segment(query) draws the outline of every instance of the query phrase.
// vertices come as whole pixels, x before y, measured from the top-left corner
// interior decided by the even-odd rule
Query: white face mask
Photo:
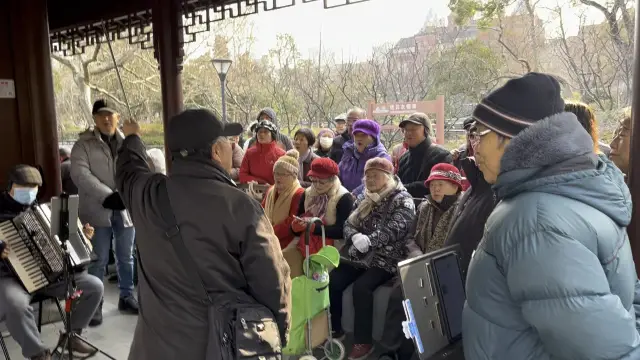
[[[321,148],[326,149],[328,149],[332,146],[333,142],[333,138],[325,137],[321,137],[319,140],[319,141]]]

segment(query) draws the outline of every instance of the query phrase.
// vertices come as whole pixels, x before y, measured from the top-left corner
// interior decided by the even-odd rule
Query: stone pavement
[[[118,360],[126,360],[128,356],[129,350],[138,316],[121,314],[117,308],[118,298],[118,290],[116,284],[105,282],[104,322],[100,327],[94,328],[90,328],[83,332],[83,336],[96,346],[109,354]],[[60,332],[64,330],[63,322],[56,322],[42,327],[42,337],[44,342],[52,347],[56,345]],[[18,360],[23,359],[20,348],[7,332],[4,330],[2,334],[7,345],[12,360]],[[47,316],[57,316],[57,308],[53,306],[43,313],[43,323],[47,323]],[[99,354],[91,358],[98,360],[107,359],[107,358]],[[4,358],[0,350],[0,359]]]
[[[99,327],[89,329],[83,332],[83,336],[96,346],[118,360],[127,360],[129,350],[137,320],[136,315],[121,314],[117,308],[118,298],[118,292],[117,285],[105,281],[104,323]],[[53,348],[57,343],[60,332],[65,329],[61,321],[42,326],[42,337],[44,342]],[[4,328],[4,324],[0,323],[0,330],[7,346],[12,360],[19,360],[23,359],[20,348]],[[43,323],[49,322],[59,316],[56,306],[46,306],[43,315]],[[368,358],[372,360],[379,358],[380,351],[376,351]],[[318,359],[322,358],[323,352],[317,349],[314,353]],[[102,360],[108,358],[98,354],[90,359]],[[345,345],[349,351],[351,344],[349,335]],[[4,359],[0,350],[0,360]]]

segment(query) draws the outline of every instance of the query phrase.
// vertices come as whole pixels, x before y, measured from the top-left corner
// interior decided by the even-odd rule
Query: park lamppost
[[[233,61],[229,59],[213,59],[212,63],[218,74],[220,81],[221,90],[222,112],[223,121],[227,123],[226,101],[225,92],[226,76],[229,69]]]

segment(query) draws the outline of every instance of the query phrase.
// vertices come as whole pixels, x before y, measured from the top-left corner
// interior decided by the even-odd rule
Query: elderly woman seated
[[[349,359],[364,359],[373,352],[372,338],[373,310],[373,294],[377,287],[389,281],[396,273],[397,262],[403,259],[406,244],[405,239],[415,215],[415,206],[412,198],[397,177],[393,175],[394,170],[391,162],[385,158],[375,158],[368,161],[365,166],[365,191],[356,199],[355,209],[345,224],[344,232],[345,246],[342,251],[343,257],[340,266],[330,274],[330,291],[332,328],[337,339],[343,335],[341,323],[342,313],[342,294],[353,282],[354,327],[354,344]]]
[[[433,167],[429,177],[425,182],[425,186],[430,190],[430,194],[419,206],[416,219],[413,224],[411,231],[407,240],[407,245],[410,258],[424,253],[428,253],[439,249],[443,246],[454,218],[456,208],[462,188],[462,177],[458,169],[453,165],[441,162]]]
[[[300,185],[298,178],[299,167],[298,158],[298,152],[292,149],[276,161],[273,167],[273,176],[275,180],[275,184],[268,189],[262,203],[266,215],[271,222],[275,233],[280,242],[281,248],[286,248],[293,239],[295,235],[290,231],[290,227],[293,221],[304,190]]]
[[[334,240],[343,239],[343,227],[352,210],[353,199],[350,193],[342,186],[338,176],[338,166],[334,161],[328,158],[317,158],[311,164],[311,168],[308,174],[312,184],[302,195],[297,211],[299,218],[293,222],[291,228],[293,233],[301,236],[307,227],[307,219],[314,217],[322,219],[325,229],[325,234],[327,238],[327,244],[332,245]],[[321,228],[313,225],[310,241],[310,254],[318,251],[322,245]],[[298,242],[297,247],[303,255],[305,251],[303,242]]]
[[[456,208],[460,197],[462,185],[462,177],[458,169],[453,165],[444,163],[434,165],[424,185],[430,190],[430,195],[421,203],[406,240],[409,258],[434,251],[443,247],[451,226],[455,220],[456,214]],[[399,279],[394,285],[389,300],[385,320],[385,325],[382,338],[380,342],[389,352],[385,355],[389,358],[394,358],[400,360],[407,360],[412,358],[415,352],[412,341],[405,339],[403,332],[397,330],[402,328],[402,321],[406,320],[402,303],[404,296]]]

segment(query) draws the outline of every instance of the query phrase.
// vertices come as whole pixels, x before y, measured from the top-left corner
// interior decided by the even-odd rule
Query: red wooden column
[[[163,118],[164,128],[167,129],[170,118],[182,111],[183,107],[183,98],[181,78],[183,55],[184,57],[183,41],[182,17],[180,3],[178,0],[154,0],[152,10],[152,16],[155,56],[159,64],[160,71],[163,109]],[[171,167],[171,156],[166,147],[166,131],[165,134],[165,150],[167,166],[167,172],[169,172]]]
[[[58,194],[61,188],[59,170],[57,131],[51,64],[46,0],[0,0],[0,48],[4,49],[3,54],[0,58],[0,79],[9,80],[15,84],[15,97],[4,95],[0,100],[1,137],[0,145],[0,185],[3,190],[6,185],[6,175],[9,169],[19,163],[24,163],[40,167],[43,172],[44,183],[41,200],[47,200],[52,196]]]
[[[628,228],[628,233],[632,249],[637,272],[640,272],[640,213],[637,208],[640,207],[640,156],[634,156],[634,154],[640,154],[640,11],[636,11],[635,41],[634,56],[633,88],[632,111],[632,118],[631,120],[632,132],[630,148],[630,164],[628,184],[630,188],[633,205],[633,212],[631,224]],[[640,9],[640,0],[636,0],[636,9]]]

